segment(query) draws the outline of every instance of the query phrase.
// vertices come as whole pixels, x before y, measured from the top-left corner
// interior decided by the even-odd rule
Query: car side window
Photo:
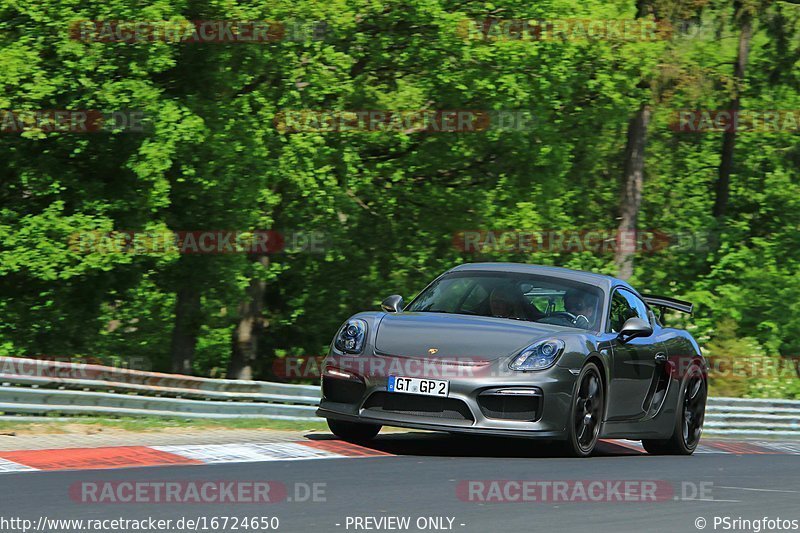
[[[611,302],[610,317],[610,322],[611,331],[617,333],[621,330],[625,322],[630,318],[636,317],[641,318],[647,322],[651,323],[645,303],[631,292],[623,289],[619,289],[614,292]]]
[[[639,298],[634,294],[628,291],[622,291],[626,296],[629,302],[636,310],[636,316],[642,318],[646,322],[652,326],[648,309],[645,303]]]
[[[629,304],[626,298],[622,295],[620,291],[615,291],[612,297],[610,309],[610,319],[609,321],[611,332],[618,333],[621,329],[625,321],[635,312]]]

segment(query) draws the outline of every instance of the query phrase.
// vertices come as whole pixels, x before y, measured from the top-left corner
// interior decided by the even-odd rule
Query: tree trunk
[[[200,317],[201,313],[201,293],[197,286],[189,285],[179,289],[176,295],[175,312],[175,321],[171,341],[171,350],[172,372],[193,375],[193,360],[201,323]]]
[[[620,201],[620,221],[617,234],[617,245],[615,253],[615,264],[618,275],[621,279],[629,279],[633,272],[634,256],[636,252],[636,231],[638,215],[641,203],[644,177],[644,161],[648,127],[652,111],[648,105],[643,104],[629,123],[627,133],[622,194]]]
[[[254,372],[253,365],[257,358],[259,337],[263,330],[264,322],[262,315],[264,294],[266,289],[266,282],[253,276],[250,281],[246,294],[246,299],[241,302],[238,308],[239,321],[232,335],[232,351],[227,373],[228,379],[253,379]],[[255,261],[266,268],[270,262],[267,255],[257,257]]]
[[[719,219],[725,216],[727,210],[729,197],[730,179],[733,169],[736,134],[735,126],[723,134],[723,140],[720,165],[718,171],[718,175],[715,185],[715,200],[712,213],[715,218]],[[730,105],[730,111],[735,114],[740,108],[741,85],[743,81],[748,60],[750,44],[752,33],[752,23],[749,15],[743,14],[743,21],[738,46],[737,56],[734,68],[734,93]]]

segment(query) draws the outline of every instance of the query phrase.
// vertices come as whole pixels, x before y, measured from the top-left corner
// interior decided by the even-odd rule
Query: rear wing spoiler
[[[693,303],[688,302],[666,297],[650,295],[643,295],[642,298],[650,306],[661,308],[662,313],[665,308],[682,312],[692,314],[693,310]]]

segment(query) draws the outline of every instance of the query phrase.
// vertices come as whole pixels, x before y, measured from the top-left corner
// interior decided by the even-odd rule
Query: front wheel
[[[660,440],[644,439],[642,443],[645,450],[650,454],[663,455],[691,455],[695,450],[699,442],[702,431],[707,395],[706,384],[699,366],[692,365],[684,378],[678,400],[678,407],[672,436],[668,439]]]
[[[596,364],[590,362],[584,366],[576,381],[576,387],[574,392],[570,417],[568,421],[566,449],[569,454],[576,457],[586,457],[592,454],[599,437],[605,405],[604,391],[600,371]]]
[[[379,432],[382,426],[374,424],[357,423],[337,420],[327,419],[328,426],[332,433],[344,440],[354,442],[362,442],[372,440]]]

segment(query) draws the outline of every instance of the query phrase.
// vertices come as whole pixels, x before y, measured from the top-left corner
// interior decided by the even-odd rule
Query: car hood
[[[421,357],[452,360],[467,358],[477,358],[483,360],[494,360],[511,356],[541,337],[564,331],[562,327],[498,318],[437,313],[407,313],[388,314],[381,320],[376,335],[375,346],[379,353],[396,356]],[[432,349],[438,350],[433,355],[428,351]]]

